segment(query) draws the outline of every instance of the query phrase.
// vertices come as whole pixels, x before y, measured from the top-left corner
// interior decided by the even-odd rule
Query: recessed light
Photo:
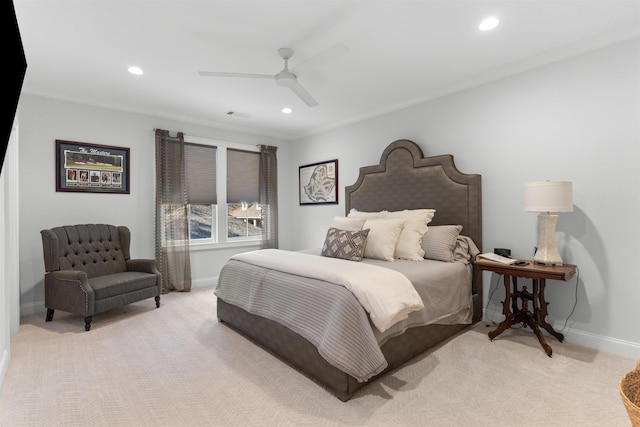
[[[292,113],[292,109],[288,107],[284,107],[281,111],[286,114],[288,114]]]
[[[132,66],[128,68],[128,71],[132,74],[137,75],[141,75],[143,74],[143,70],[139,67],[135,66]]]
[[[495,17],[489,17],[484,20],[483,20],[479,26],[480,31],[488,31],[493,29],[498,26],[499,22],[499,20]]]

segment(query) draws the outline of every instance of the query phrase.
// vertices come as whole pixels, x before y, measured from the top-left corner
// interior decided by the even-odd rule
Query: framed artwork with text
[[[130,190],[130,163],[129,148],[61,140],[56,140],[56,192],[83,192],[129,194]]]

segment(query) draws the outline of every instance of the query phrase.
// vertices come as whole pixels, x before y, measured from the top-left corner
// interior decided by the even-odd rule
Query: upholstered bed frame
[[[425,158],[419,146],[408,140],[396,140],[385,149],[378,165],[360,168],[360,173],[356,183],[345,188],[346,214],[353,208],[363,211],[395,210],[427,208],[436,209],[436,213],[430,225],[458,224],[463,226],[462,234],[472,238],[480,250],[482,249],[482,213],[481,176],[476,174],[464,174],[457,170],[451,154]],[[250,339],[334,394],[342,401],[348,401],[356,391],[388,372],[397,368],[423,352],[468,327],[470,325],[432,325],[410,328],[404,333],[387,341],[381,348],[389,366],[381,373],[364,384],[326,362],[310,342],[278,323],[249,313],[235,306],[218,299],[217,304],[218,319]],[[480,271],[474,266],[472,283],[473,323],[482,318],[482,276]]]

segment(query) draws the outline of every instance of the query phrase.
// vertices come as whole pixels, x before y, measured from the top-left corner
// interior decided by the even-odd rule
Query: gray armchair
[[[155,296],[156,307],[160,307],[160,296],[162,292],[161,277],[153,259],[130,259],[130,231],[127,227],[102,224],[81,224],[63,226],[41,231],[44,255],[45,272],[45,305],[47,309],[46,321],[52,321],[55,309],[85,316],[85,331],[90,331],[92,315]]]

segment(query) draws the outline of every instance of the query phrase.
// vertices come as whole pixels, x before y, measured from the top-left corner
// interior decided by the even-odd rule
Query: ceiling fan
[[[294,51],[290,48],[282,48],[278,49],[278,54],[284,59],[284,67],[281,71],[274,75],[264,74],[238,73],[228,72],[198,71],[201,76],[234,77],[270,79],[274,79],[277,85],[290,88],[307,106],[312,107],[319,105],[318,103],[311,95],[298,81],[297,77],[301,70],[328,60],[344,53],[348,50],[343,44],[337,44],[323,51],[304,62],[291,69],[288,68],[288,61],[293,55]]]

